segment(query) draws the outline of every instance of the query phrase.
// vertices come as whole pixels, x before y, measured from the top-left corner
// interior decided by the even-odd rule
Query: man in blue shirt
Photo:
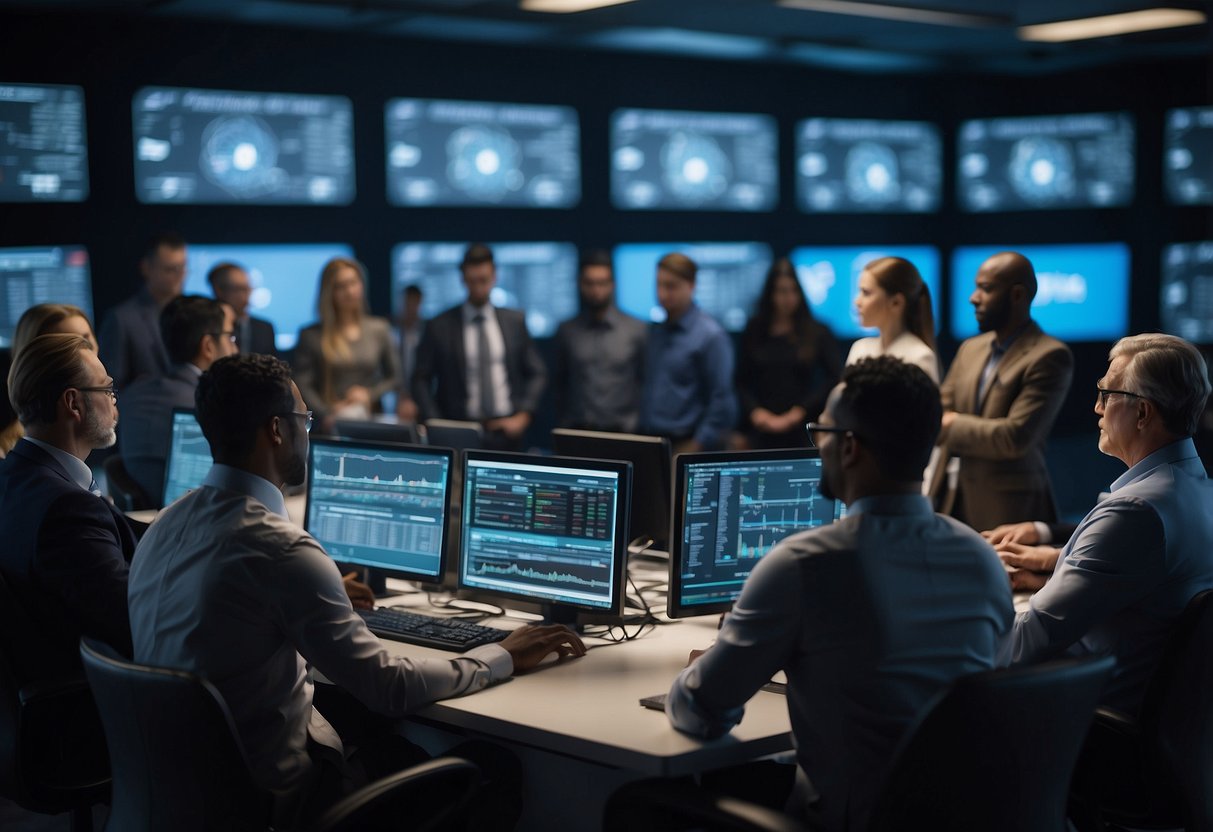
[[[729,337],[718,323],[700,309],[694,302],[697,267],[693,260],[681,253],[671,253],[660,259],[657,268],[657,300],[667,314],[667,321],[650,327],[646,356],[646,376],[640,414],[640,432],[669,437],[677,453],[722,448],[737,419],[737,404],[732,384],[734,357]]]

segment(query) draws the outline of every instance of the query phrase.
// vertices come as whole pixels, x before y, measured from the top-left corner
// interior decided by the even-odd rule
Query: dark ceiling
[[[1059,44],[1030,43],[1017,38],[1017,26],[1151,8],[1150,0],[929,0],[925,3],[902,0],[877,0],[889,6],[968,15],[967,25],[938,25],[787,8],[771,0],[641,0],[574,14],[549,14],[523,11],[515,0],[0,0],[0,9],[68,14],[84,11],[145,16],[182,17],[434,39],[492,42],[509,45],[650,52],[689,55],[713,59],[804,63],[860,71],[934,72],[981,71],[1021,74],[1176,57],[1213,56],[1213,27],[1209,23],[1148,33]],[[1158,5],[1196,10],[1208,6],[1191,0],[1159,0]]]

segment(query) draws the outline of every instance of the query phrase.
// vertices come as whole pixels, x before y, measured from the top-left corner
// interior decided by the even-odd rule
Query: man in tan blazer
[[[947,458],[957,458],[960,467],[939,465],[931,490],[941,510],[981,531],[1001,524],[1026,520],[1056,521],[1057,512],[1044,457],[1044,444],[1069,389],[1073,368],[1072,354],[1064,343],[1045,334],[1030,316],[1030,306],[1038,287],[1032,263],[1016,252],[1002,252],[987,259],[977,272],[975,292],[970,297],[981,333],[963,342],[940,388],[944,409],[940,442]],[[946,475],[949,467],[956,475]]]

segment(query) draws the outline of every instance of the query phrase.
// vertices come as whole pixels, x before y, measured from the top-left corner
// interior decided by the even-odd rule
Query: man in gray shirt
[[[579,268],[580,315],[561,324],[556,334],[556,365],[552,381],[556,400],[558,424],[562,427],[628,432],[635,431],[638,420],[645,348],[646,325],[619,311],[615,304],[615,281],[609,253],[594,249],[583,254]]]

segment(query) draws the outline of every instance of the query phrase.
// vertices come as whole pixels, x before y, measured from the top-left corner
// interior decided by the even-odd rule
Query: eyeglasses
[[[209,333],[213,338],[218,339],[225,337],[234,345],[237,341],[236,331],[221,331],[223,332]]]
[[[73,388],[83,392],[95,392],[108,394],[112,402],[116,403],[118,399],[117,393],[113,384],[103,387],[98,386],[88,387],[81,387]]]
[[[1107,389],[1097,386],[1097,406],[1101,408],[1106,408],[1107,400],[1110,395],[1117,394],[1141,399],[1146,397],[1129,391],[1111,389]]]
[[[304,431],[310,433],[314,420],[314,412],[311,410],[301,412],[295,411],[286,412],[276,415],[291,415],[304,417]]]
[[[815,448],[820,444],[815,435],[820,433],[831,434],[854,434],[853,430],[845,427],[825,425],[815,422],[810,422],[804,425],[810,441],[811,446]]]

